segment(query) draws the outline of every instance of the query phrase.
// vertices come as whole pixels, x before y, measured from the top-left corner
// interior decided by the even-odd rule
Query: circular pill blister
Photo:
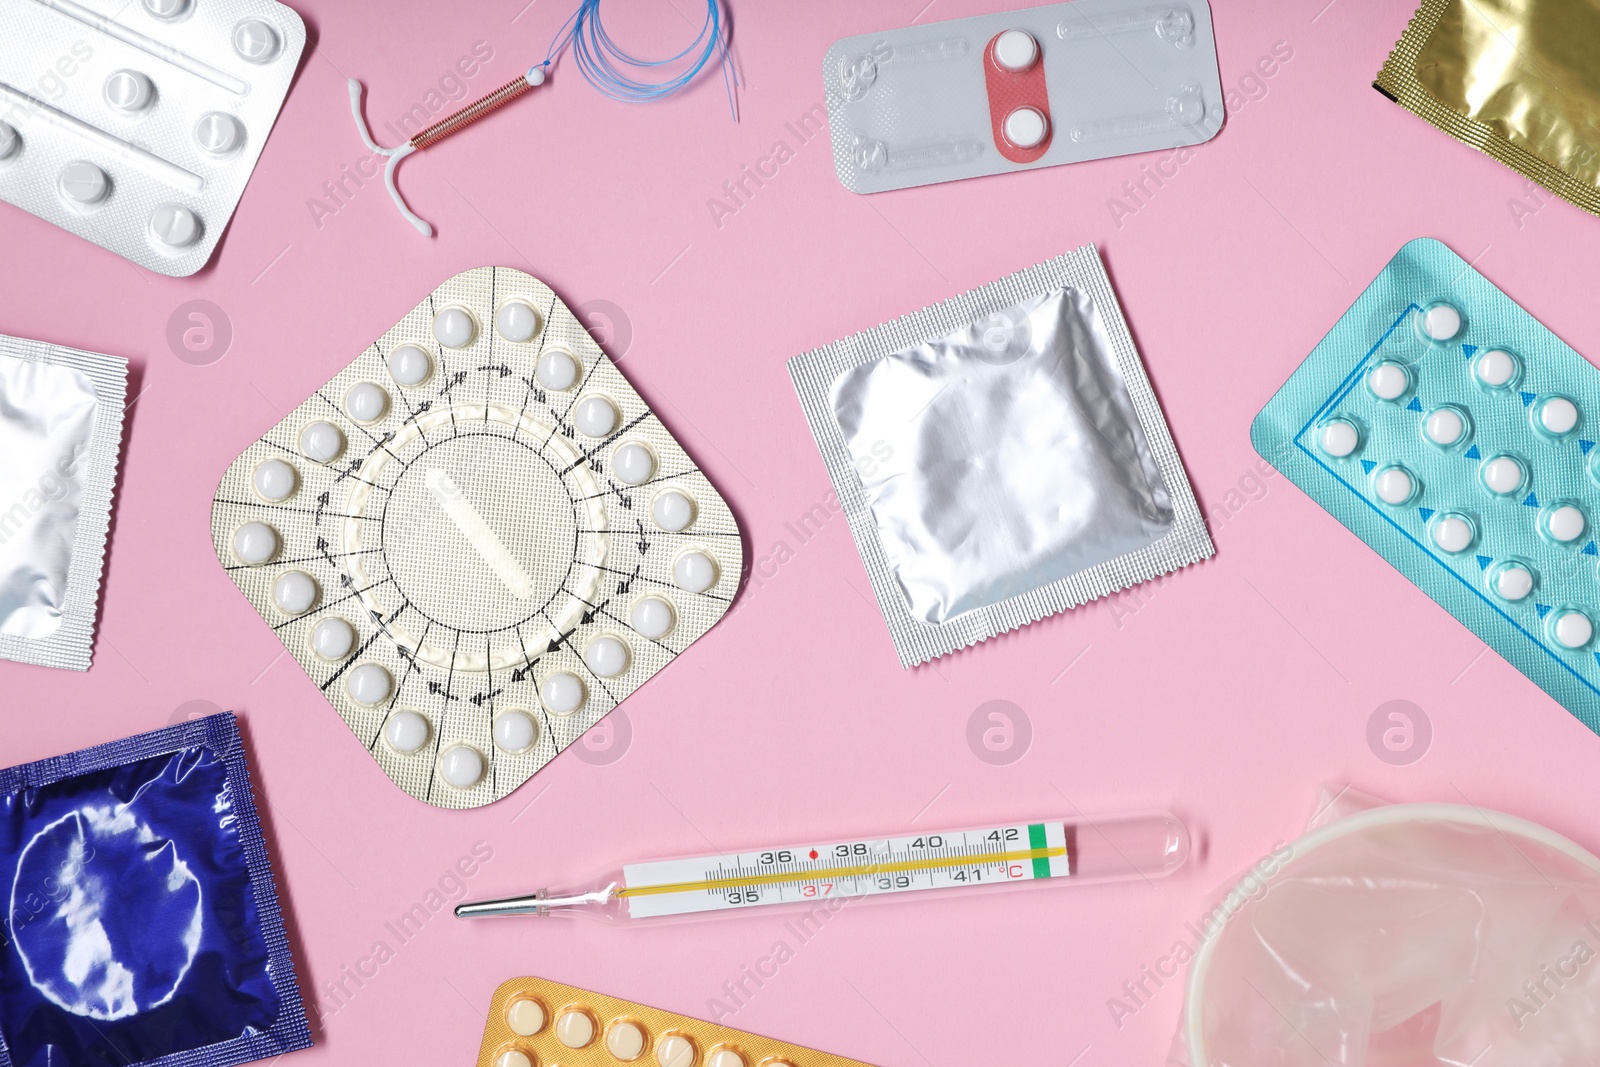
[[[695,506],[693,501],[688,495],[677,489],[668,489],[658,494],[654,499],[651,506],[651,516],[656,525],[668,532],[680,532],[688,527],[695,517]]]
[[[1476,540],[1476,530],[1471,518],[1456,512],[1445,512],[1435,517],[1431,525],[1430,535],[1433,542],[1441,551],[1451,554],[1459,554],[1468,551]]]
[[[1407,504],[1417,496],[1418,488],[1417,480],[1413,474],[1403,466],[1392,465],[1377,470],[1372,477],[1373,488],[1376,495],[1386,504],[1397,507]]]
[[[528,1037],[538,1034],[544,1027],[546,1019],[545,1009],[538,1000],[524,997],[514,1000],[507,1008],[507,1024],[511,1030],[519,1036]]]
[[[107,76],[103,88],[104,98],[110,106],[125,113],[137,113],[150,107],[155,98],[155,88],[150,78],[141,72],[120,68]]]
[[[1586,516],[1578,506],[1570,502],[1561,501],[1549,503],[1541,512],[1539,522],[1541,531],[1551,540],[1559,544],[1571,544],[1582,538],[1587,528]]]
[[[111,186],[110,178],[103,169],[92,163],[80,160],[69,162],[62,170],[58,179],[58,188],[64,198],[73,204],[86,207],[100,203],[108,196]]]
[[[354,647],[356,635],[353,627],[344,618],[330,617],[319,620],[312,629],[310,637],[311,646],[314,653],[325,660],[338,661],[349,656]]]
[[[1519,602],[1527,598],[1532,592],[1536,584],[1535,574],[1529,566],[1519,561],[1508,561],[1491,569],[1487,577],[1489,588],[1500,598],[1510,602]]]
[[[582,681],[574,674],[564,671],[558,671],[547,676],[540,685],[539,691],[542,702],[554,714],[560,716],[569,715],[577,711],[584,701],[585,693]]]
[[[655,1048],[655,1057],[659,1067],[693,1067],[696,1055],[696,1049],[692,1040],[684,1035],[674,1033],[664,1036]]]
[[[628,485],[638,485],[647,481],[653,476],[655,469],[655,459],[650,450],[641,443],[629,442],[616,449],[612,456],[612,466],[613,472],[619,480]]]
[[[1039,51],[1038,41],[1026,31],[1018,29],[1010,29],[1001,33],[995,40],[993,53],[996,63],[1005,70],[1016,73],[1024,72],[1033,66],[1038,57]]]
[[[580,400],[575,409],[574,420],[577,430],[589,438],[602,438],[608,435],[615,429],[617,422],[617,409],[608,397],[597,395],[591,395]]]
[[[1410,373],[1404,366],[1396,362],[1384,360],[1374,365],[1366,374],[1366,386],[1373,396],[1387,402],[1394,402],[1406,395],[1411,385]]]
[[[143,6],[148,13],[157,18],[166,21],[174,20],[188,11],[190,0],[143,0]]]
[[[317,599],[319,589],[314,579],[303,571],[293,570],[281,574],[273,584],[273,599],[278,608],[288,615],[295,616],[303,614],[310,609]]]
[[[1431,443],[1442,448],[1452,448],[1466,441],[1471,434],[1471,425],[1469,417],[1464,410],[1454,405],[1444,405],[1434,409],[1425,416],[1422,425],[1423,436]]]
[[[1492,456],[1480,467],[1480,477],[1484,485],[1490,492],[1500,496],[1511,496],[1517,494],[1526,482],[1527,474],[1526,465],[1519,458],[1506,454]]]
[[[9,123],[0,121],[0,161],[8,160],[17,155],[22,145],[22,139],[20,133]]]
[[[435,338],[442,346],[452,349],[461,349],[472,343],[477,331],[477,323],[469,312],[463,308],[452,306],[441,309],[434,318],[432,329]]]
[[[194,129],[194,136],[197,144],[205,152],[214,156],[226,156],[239,148],[244,138],[244,129],[238,119],[223,112],[213,111],[202,114]]]
[[[527,1053],[519,1049],[511,1048],[501,1052],[493,1061],[494,1067],[535,1067],[533,1061]]]
[[[616,677],[626,671],[629,661],[629,649],[625,643],[614,636],[601,636],[593,639],[585,647],[583,653],[584,662],[595,675],[604,678]]]
[[[1521,374],[1521,361],[1513,354],[1501,349],[1489,349],[1478,354],[1473,363],[1473,376],[1480,386],[1492,390],[1503,390],[1513,387]]]
[[[643,1029],[636,1023],[626,1020],[620,1020],[613,1023],[607,1031],[605,1039],[606,1050],[615,1058],[625,1062],[635,1060],[642,1054],[645,1044],[645,1035]]]
[[[525,301],[513,300],[505,303],[497,310],[494,320],[496,331],[506,340],[518,343],[525,343],[532,340],[538,333],[541,327],[541,319],[539,313]]]
[[[579,365],[575,357],[564,349],[552,348],[541,356],[536,367],[536,378],[545,388],[555,391],[563,391],[572,387],[578,378]]]
[[[251,18],[242,21],[236,25],[232,37],[233,46],[239,56],[249,62],[260,64],[268,63],[276,57],[280,48],[280,40],[275,29],[263,20]]]
[[[372,423],[381,418],[389,407],[389,394],[383,389],[373,382],[358,382],[350,387],[344,398],[344,408],[349,417],[359,423]]]
[[[248,565],[257,565],[267,562],[277,553],[279,546],[278,533],[270,526],[259,521],[245,522],[235,531],[232,544],[234,555],[242,562]]]
[[[280,502],[292,495],[297,485],[297,476],[293,467],[287,462],[279,458],[271,458],[259,464],[253,471],[252,481],[255,492],[264,500],[270,502]]]
[[[673,566],[674,581],[680,588],[692,593],[704,593],[715,584],[717,577],[717,568],[715,562],[706,554],[698,550],[691,550],[678,557]]]
[[[465,744],[455,744],[441,752],[437,764],[438,774],[447,784],[457,789],[468,789],[476,785],[483,777],[486,766],[485,758],[477,749]]]
[[[371,662],[358,665],[346,675],[346,690],[351,699],[361,705],[370,706],[378,704],[387,699],[392,691],[392,678],[388,671],[380,665]]]
[[[1345,458],[1353,454],[1361,444],[1361,435],[1358,427],[1348,419],[1336,418],[1327,421],[1320,427],[1317,440],[1320,448],[1325,454],[1333,458]]]
[[[511,754],[520,754],[532,748],[538,738],[538,723],[526,710],[514,709],[500,713],[493,719],[491,731],[493,741],[497,748]]]
[[[1455,338],[1462,332],[1463,320],[1460,311],[1450,304],[1443,302],[1436,302],[1422,309],[1417,318],[1418,329],[1424,338],[1436,343],[1445,343]]]
[[[148,233],[157,243],[172,249],[183,249],[192,245],[200,238],[202,226],[198,217],[190,208],[180,204],[164,203],[157,206],[151,213],[148,224]]]
[[[707,1060],[707,1067],[747,1067],[746,1061],[742,1055],[734,1049],[723,1047],[712,1050]]]
[[[1594,632],[1593,622],[1587,614],[1574,608],[1564,608],[1551,613],[1547,624],[1549,633],[1556,643],[1569,650],[1579,650],[1589,645],[1593,638]]]
[[[1049,123],[1043,113],[1033,107],[1019,107],[1009,113],[1003,121],[1003,133],[1008,142],[1017,148],[1030,149],[1036,147],[1044,141],[1048,133]]]
[[[342,431],[331,423],[319,420],[311,423],[304,427],[299,435],[298,442],[302,454],[315,462],[326,463],[336,458],[343,450],[345,443]]]
[[[413,387],[427,380],[432,373],[433,368],[432,359],[426,351],[416,345],[405,344],[397,347],[390,354],[387,364],[391,378],[398,384],[405,387]]]
[[[593,1019],[588,1013],[578,1009],[566,1009],[557,1016],[554,1029],[557,1039],[568,1048],[579,1049],[587,1046],[593,1041],[595,1033],[595,1024]]]
[[[392,713],[384,724],[383,735],[385,741],[394,751],[407,755],[415,753],[423,748],[430,736],[431,730],[428,720],[420,713],[410,709],[400,709]]]
[[[670,604],[661,597],[647,596],[636,602],[630,612],[630,623],[634,630],[647,638],[656,639],[663,637],[671,630],[675,620],[674,612]]]
[[[1579,420],[1579,409],[1573,401],[1563,396],[1549,396],[1538,399],[1532,407],[1531,416],[1535,430],[1549,437],[1559,438],[1571,433],[1577,427]]]

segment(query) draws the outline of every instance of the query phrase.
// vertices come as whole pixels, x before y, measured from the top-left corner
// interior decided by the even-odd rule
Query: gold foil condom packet
[[[1587,0],[1424,0],[1379,74],[1374,87],[1414,113],[1463,142],[1496,159],[1590,213],[1600,215],[1600,66],[1594,59],[1600,44],[1600,5]]]

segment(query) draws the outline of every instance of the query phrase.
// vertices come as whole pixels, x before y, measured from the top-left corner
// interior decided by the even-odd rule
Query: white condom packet
[[[1182,465],[1097,252],[1089,245],[1004,279],[789,361],[790,372],[904,666],[917,664],[1209,557],[1214,551]]]
[[[1199,144],[1216,135],[1224,121],[1224,102],[1207,0],[1179,0],[1151,5],[1147,0],[1078,0],[1070,2],[906,27],[841,39],[825,53],[823,73],[837,173],[847,190],[869,193],[991,174]]]
[[[89,668],[115,474],[120,450],[127,374],[125,359],[0,335],[0,657],[27,663],[81,670]]]

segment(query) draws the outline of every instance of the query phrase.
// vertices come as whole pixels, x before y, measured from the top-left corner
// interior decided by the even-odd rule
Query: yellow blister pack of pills
[[[215,550],[229,575],[392,780],[415,798],[446,809],[479,807],[509,794],[717,622],[731,603],[743,565],[740,533],[730,509],[676,440],[548,285],[518,270],[482,266],[451,277],[235,461],[218,486],[211,517]]]
[[[636,1062],[645,1067],[870,1067],[858,1061],[536,977],[519,977],[504,982],[493,995],[477,1067],[614,1067]]]

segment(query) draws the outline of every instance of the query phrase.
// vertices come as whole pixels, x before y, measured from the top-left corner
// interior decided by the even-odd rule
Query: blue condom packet
[[[307,1047],[311,1044],[235,718],[227,712],[0,772],[0,901],[6,909],[0,936],[0,1067],[227,1067]]]
[[[1600,584],[1597,579],[1600,484],[1600,372],[1443,244],[1421,238],[1404,245],[1251,424],[1252,443],[1260,454],[1452,615],[1593,730],[1600,733]]]

